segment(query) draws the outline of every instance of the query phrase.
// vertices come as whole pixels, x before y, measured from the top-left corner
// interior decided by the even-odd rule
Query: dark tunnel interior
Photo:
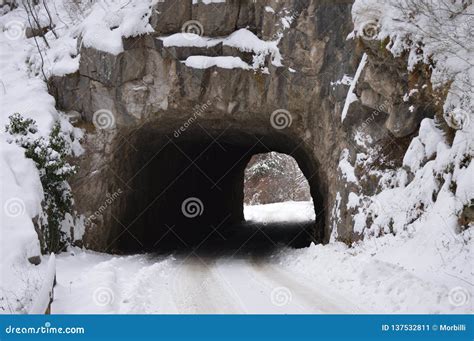
[[[145,127],[131,139],[121,145],[120,154],[123,160],[115,165],[120,168],[120,174],[126,174],[127,186],[118,215],[122,224],[116,229],[120,235],[115,244],[115,250],[122,253],[143,252],[167,252],[175,250],[224,250],[231,253],[252,249],[269,250],[281,244],[296,247],[303,247],[318,239],[318,225],[323,221],[322,213],[317,215],[316,222],[298,223],[287,222],[275,224],[262,224],[245,221],[243,208],[244,194],[244,175],[246,166],[254,154],[275,151],[293,156],[309,182],[316,213],[322,204],[322,200],[318,192],[316,171],[311,160],[299,141],[277,132],[249,133],[239,129],[214,129],[197,125],[178,135],[175,130],[169,129],[167,134],[155,129]]]

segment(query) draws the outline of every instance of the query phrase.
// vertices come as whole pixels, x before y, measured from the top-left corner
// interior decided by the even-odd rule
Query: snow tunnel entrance
[[[311,195],[314,200],[318,219],[303,226],[300,221],[295,222],[300,229],[298,246],[308,245],[311,240],[322,241],[324,220],[323,201],[317,181],[317,170],[313,161],[299,140],[274,131],[266,132],[249,132],[243,129],[215,129],[198,125],[178,134],[176,129],[171,128],[165,131],[151,127],[142,127],[139,133],[135,132],[125,139],[127,143],[122,143],[117,154],[122,156],[115,166],[118,174],[127,174],[127,187],[119,205],[124,209],[117,213],[120,224],[115,229],[117,235],[114,249],[118,252],[167,251],[179,249],[195,249],[210,244],[234,248],[247,243],[250,236],[241,235],[243,230],[259,231],[270,226],[245,222],[244,211],[244,190],[245,170],[254,155],[274,151],[292,156],[298,163],[309,183]],[[270,240],[276,245],[284,240]]]

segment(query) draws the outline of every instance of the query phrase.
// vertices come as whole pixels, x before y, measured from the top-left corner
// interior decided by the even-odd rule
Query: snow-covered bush
[[[33,160],[39,172],[44,194],[44,199],[42,203],[42,211],[37,222],[37,230],[43,253],[58,252],[64,249],[68,242],[68,234],[60,228],[68,212],[70,214],[73,201],[71,191],[67,181],[76,171],[75,167],[69,164],[67,159],[71,154],[71,147],[61,131],[60,123],[56,122],[47,138],[35,135],[38,131],[35,120],[25,119],[19,113],[9,116],[10,122],[6,127],[6,132],[12,137],[8,142],[13,142],[25,149],[25,156]]]

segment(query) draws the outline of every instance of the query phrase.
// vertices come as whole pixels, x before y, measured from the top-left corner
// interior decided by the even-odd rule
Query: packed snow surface
[[[251,252],[232,256],[227,254],[214,257],[202,257],[196,252],[184,252],[164,255],[146,254],[127,256],[117,256],[74,249],[57,257],[57,283],[52,313],[279,313],[468,313],[472,311],[472,303],[469,299],[473,288],[467,283],[473,279],[471,262],[457,262],[463,257],[453,254],[445,263],[439,261],[441,254],[422,257],[416,244],[406,239],[388,236],[349,248],[345,244],[313,245],[300,249],[280,247],[264,257],[258,256]],[[290,220],[298,216],[303,220],[313,215],[313,208],[310,202],[297,203],[283,203],[246,207],[246,216],[258,221],[268,221],[271,212],[280,211],[279,217],[272,217],[274,221]],[[452,266],[462,269],[464,278],[452,275]]]

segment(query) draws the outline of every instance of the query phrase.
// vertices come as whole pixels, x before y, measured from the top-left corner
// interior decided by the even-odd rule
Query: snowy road
[[[143,255],[116,257],[105,255],[84,253],[76,256],[59,259],[58,283],[53,306],[53,313],[183,313],[187,314],[228,313],[352,313],[361,312],[358,308],[326,287],[292,272],[281,268],[269,261],[251,258],[236,258],[204,259],[198,256],[171,256],[158,258],[150,255]]]
[[[360,311],[354,305],[314,280],[310,280],[279,265],[270,257],[287,245],[300,245],[308,243],[307,228],[312,225],[312,203],[286,203],[292,207],[292,223],[274,222],[282,208],[278,205],[261,206],[258,212],[253,208],[247,212],[251,220],[257,215],[265,224],[252,222],[237,227],[227,239],[219,232],[195,248],[174,251],[168,254],[144,254],[129,256],[117,256],[80,251],[70,255],[63,254],[58,258],[57,285],[53,307],[54,313],[183,313],[187,314],[226,313],[354,313]],[[284,218],[288,219],[289,212]]]
[[[121,313],[125,314],[168,313],[174,314],[233,313],[280,313],[284,314],[303,313],[471,313],[473,308],[472,295],[472,251],[463,243],[450,244],[453,251],[442,258],[437,255],[427,255],[418,247],[429,238],[421,240],[396,238],[391,235],[353,247],[337,243],[295,249],[284,245],[304,245],[307,218],[305,204],[285,203],[290,208],[285,210],[274,204],[250,210],[248,216],[260,218],[267,222],[262,226],[253,222],[239,227],[234,237],[224,240],[219,233],[200,248],[177,250],[164,254],[145,254],[118,256],[75,249],[69,254],[64,253],[57,256],[57,283],[52,309],[53,313]],[[297,224],[290,224],[271,222],[283,211],[293,214],[292,219]]]

